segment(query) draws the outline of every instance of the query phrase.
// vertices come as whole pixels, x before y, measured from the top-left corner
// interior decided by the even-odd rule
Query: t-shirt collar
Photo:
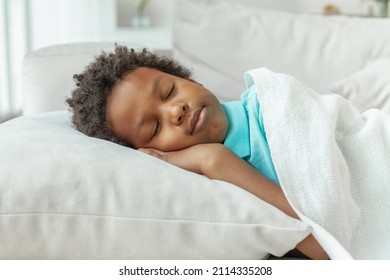
[[[226,102],[221,104],[226,114],[228,121],[228,130],[227,135],[224,141],[224,145],[230,149],[241,158],[244,158],[250,155],[249,130],[248,119],[244,107],[240,101],[233,101],[231,102]]]

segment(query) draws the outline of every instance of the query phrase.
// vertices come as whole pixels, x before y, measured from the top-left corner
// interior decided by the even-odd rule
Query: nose
[[[188,105],[187,105],[183,103],[176,103],[178,104],[171,105],[167,111],[168,111],[168,118],[172,124],[176,125],[180,125],[183,123],[185,116],[188,111]]]

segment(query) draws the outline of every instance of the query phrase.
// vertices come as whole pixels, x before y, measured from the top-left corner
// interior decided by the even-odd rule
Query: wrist
[[[199,166],[200,173],[212,179],[217,179],[216,174],[221,171],[221,168],[223,168],[223,162],[226,155],[230,150],[223,145],[215,143],[216,144],[206,144],[202,150],[201,160]]]

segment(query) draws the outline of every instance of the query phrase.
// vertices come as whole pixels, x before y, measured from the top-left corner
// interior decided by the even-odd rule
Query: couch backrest
[[[259,67],[266,67],[276,72],[284,72],[296,77],[321,93],[328,93],[330,84],[363,68],[367,62],[382,57],[390,57],[390,19],[370,18],[358,18],[342,16],[330,16],[299,14],[270,10],[231,3],[221,0],[178,0],[175,9],[173,37],[173,56],[194,70],[194,77],[215,93],[222,100],[236,100],[245,88],[243,77],[245,71]]]

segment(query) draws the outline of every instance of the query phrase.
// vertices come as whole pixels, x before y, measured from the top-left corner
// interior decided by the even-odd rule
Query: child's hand
[[[184,169],[194,172],[199,173],[195,171],[198,169],[190,162],[194,160],[191,156],[191,152],[190,148],[185,149],[177,151],[170,152],[166,152],[151,148],[143,148],[137,149],[142,152],[160,159],[177,166]]]
[[[169,152],[165,152],[158,150],[150,148],[142,148],[138,150],[140,151],[163,160],[186,170],[200,174],[209,175],[204,173],[204,171],[211,162],[223,152],[227,148],[221,144],[213,143],[211,144],[201,144],[197,145],[181,150]]]

